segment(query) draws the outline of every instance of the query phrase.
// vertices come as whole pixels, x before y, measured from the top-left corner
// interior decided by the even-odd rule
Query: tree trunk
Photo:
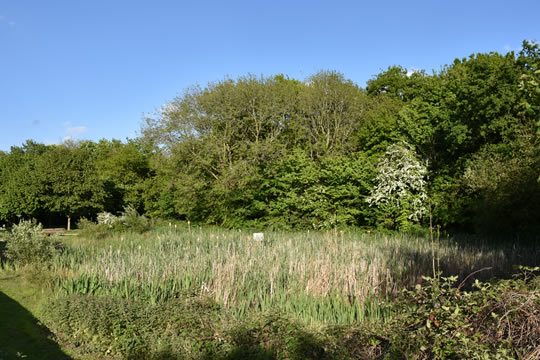
[[[71,218],[68,214],[67,219],[67,230],[70,231],[71,223]]]

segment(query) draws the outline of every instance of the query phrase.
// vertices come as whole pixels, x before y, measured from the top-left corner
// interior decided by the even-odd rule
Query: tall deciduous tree
[[[69,143],[61,145],[53,145],[39,160],[39,165],[36,169],[38,178],[43,189],[43,199],[49,212],[66,215],[67,219],[67,226],[69,231],[71,224],[71,217],[76,216],[88,216],[96,213],[104,208],[104,201],[106,196],[103,184],[98,175],[95,164],[96,151],[94,142],[83,142],[79,143]]]
[[[134,206],[138,211],[142,211],[144,207],[142,196],[143,186],[143,182],[149,177],[151,172],[148,155],[140,145],[135,140],[128,140],[125,144],[118,140],[100,140],[96,146],[95,163],[96,170],[99,178],[104,184],[106,193],[106,201],[105,206],[109,212],[118,212],[128,205]]]
[[[159,185],[176,195],[166,200],[153,185],[152,192],[166,208],[172,208],[181,217],[204,219],[218,223],[229,222],[236,212],[250,208],[250,200],[258,187],[258,167],[271,159],[283,156],[285,149],[300,140],[291,133],[291,124],[297,117],[297,100],[300,83],[281,76],[262,78],[247,76],[234,81],[229,79],[210,85],[205,89],[195,88],[166,106],[156,119],[149,119],[143,133],[147,142],[153,145],[163,166],[158,166],[158,175],[169,179]],[[245,217],[250,212],[243,211]]]
[[[367,101],[364,91],[349,80],[346,80],[342,74],[336,72],[322,71],[308,78],[305,85],[300,93],[300,106],[302,113],[301,121],[302,126],[297,135],[307,140],[311,157],[315,158],[322,155],[336,153],[350,153],[355,150],[354,143],[349,140],[357,131],[362,123]]]
[[[50,150],[47,146],[29,140],[21,147],[12,147],[9,154],[4,154],[0,159],[0,220],[13,222],[19,217],[39,217],[45,214],[47,210],[43,200],[43,190],[37,172],[40,167],[39,161],[42,156]]]

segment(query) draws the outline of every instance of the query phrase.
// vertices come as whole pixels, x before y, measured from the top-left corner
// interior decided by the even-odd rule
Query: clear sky
[[[0,151],[30,139],[48,144],[61,142],[65,138],[98,140],[102,138],[123,140],[137,136],[144,118],[191,86],[248,74],[269,75],[282,73],[301,80],[320,70],[336,70],[363,87],[370,78],[394,64],[413,69],[437,70],[457,57],[465,57],[478,52],[519,50],[523,40],[540,40],[540,0],[394,1],[301,1],[287,0],[262,1],[68,0],[0,0]]]

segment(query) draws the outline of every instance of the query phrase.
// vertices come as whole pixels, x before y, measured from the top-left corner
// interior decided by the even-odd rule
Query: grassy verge
[[[27,279],[21,272],[2,270],[0,276],[0,359],[15,359],[19,358],[34,359],[70,359],[53,339],[52,333],[38,320],[38,310],[48,299],[48,292]]]

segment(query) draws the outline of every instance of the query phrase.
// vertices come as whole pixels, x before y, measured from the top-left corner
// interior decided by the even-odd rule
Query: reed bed
[[[265,242],[254,241],[251,232],[205,228],[183,229],[160,228],[141,235],[127,233],[99,240],[72,239],[66,253],[54,261],[53,270],[59,290],[66,293],[111,294],[130,298],[143,298],[155,303],[177,297],[186,292],[213,297],[219,304],[238,317],[242,317],[253,311],[281,310],[308,323],[329,323],[346,324],[373,319],[384,319],[391,315],[382,302],[405,288],[420,282],[423,275],[433,275],[433,263],[444,274],[465,276],[479,269],[492,268],[477,275],[486,278],[507,274],[514,264],[534,264],[540,256],[538,247],[501,246],[464,239],[443,238],[433,242],[429,237],[371,234],[353,231],[305,232],[265,232]]]

